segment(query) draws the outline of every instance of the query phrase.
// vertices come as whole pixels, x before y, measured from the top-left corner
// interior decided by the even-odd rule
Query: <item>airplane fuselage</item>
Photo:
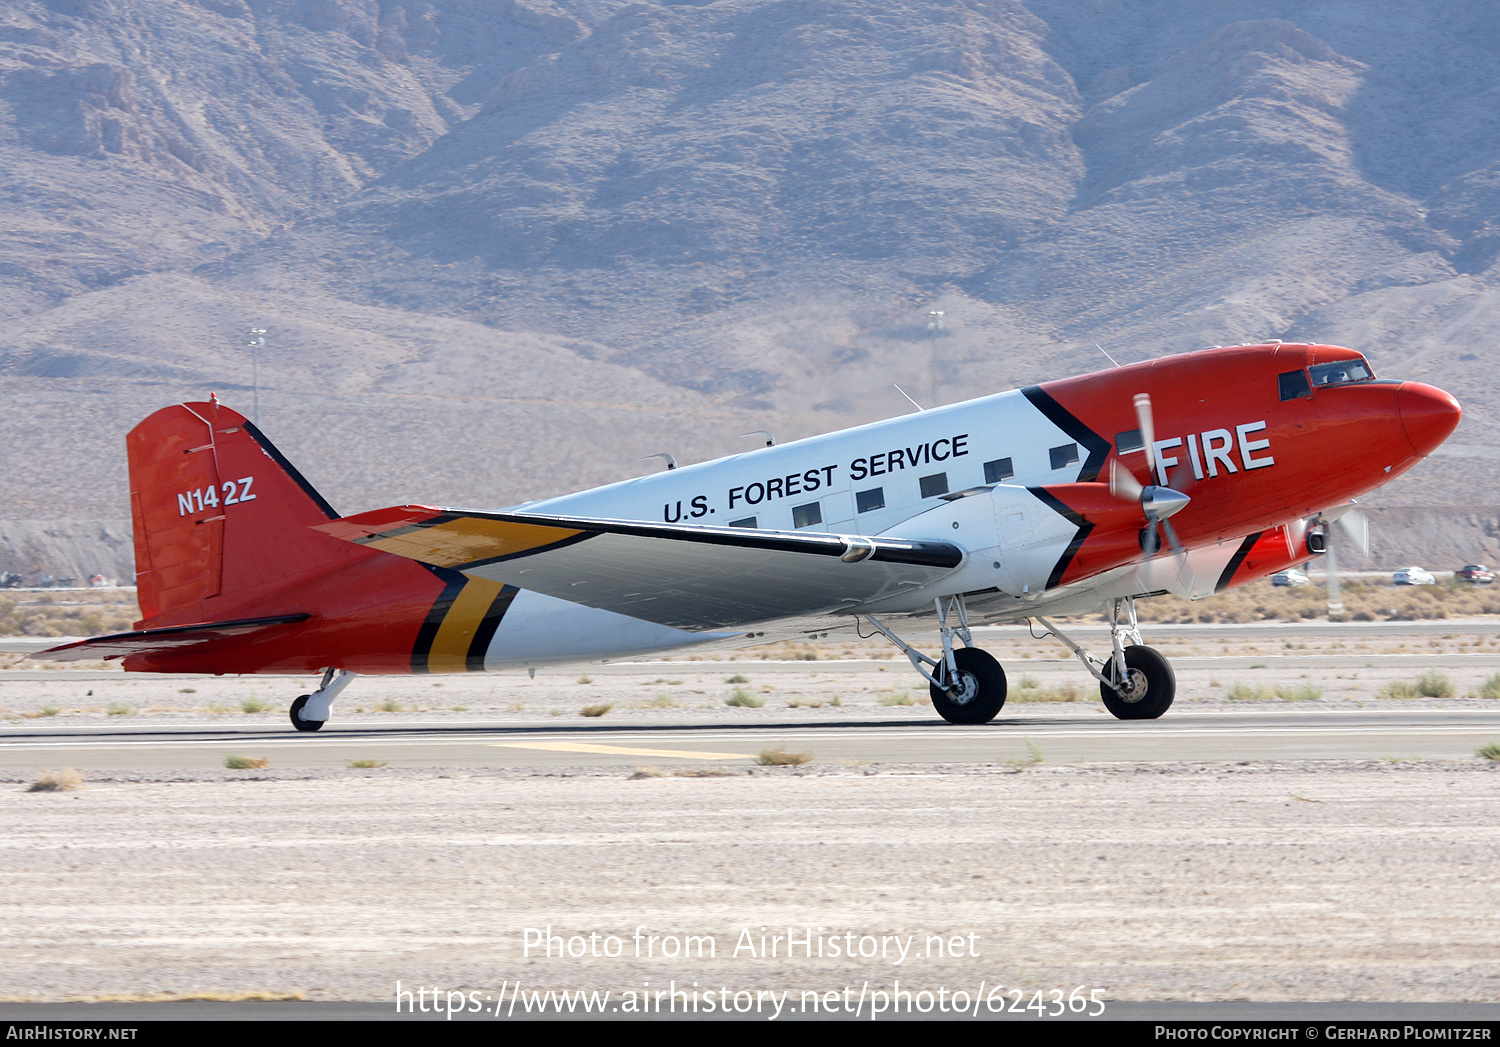
[[[649,603],[674,599],[670,591],[644,595],[638,612],[624,613],[527,588],[526,565],[516,561],[453,571],[322,536],[287,545],[310,565],[290,583],[226,552],[213,584],[165,565],[192,541],[211,547],[200,525],[219,524],[223,549],[234,547],[236,520],[261,511],[251,502],[205,509],[203,495],[265,471],[260,493],[278,481],[253,451],[215,450],[218,471],[179,485],[190,495],[186,511],[164,499],[166,523],[187,529],[146,556],[177,589],[171,608],[142,608],[148,628],[303,612],[317,620],[235,644],[129,654],[127,670],[302,673],[333,665],[359,673],[480,671],[612,658],[692,645],[742,646],[851,627],[857,615],[932,614],[937,599],[962,594],[974,619],[992,621],[1094,610],[1108,600],[1167,591],[1200,598],[1311,558],[1305,536],[1310,517],[1364,494],[1411,468],[1451,433],[1459,408],[1447,393],[1419,383],[1374,380],[1361,354],[1339,347],[1277,344],[1188,353],[1011,391],[515,507],[511,513],[779,532],[884,537],[946,543],[962,551],[962,563],[939,579],[856,600],[833,599],[809,613],[730,628],[684,629]],[[1146,543],[1141,505],[1111,490],[1116,463],[1139,482],[1187,495],[1187,504],[1171,519],[1182,553]],[[1143,393],[1154,406],[1156,475],[1149,475],[1134,398]],[[137,536],[154,526],[137,500]],[[333,517],[329,511],[308,513],[308,528]]]

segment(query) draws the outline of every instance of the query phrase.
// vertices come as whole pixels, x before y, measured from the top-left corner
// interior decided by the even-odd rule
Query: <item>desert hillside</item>
[[[258,364],[260,424],[340,510],[407,501],[496,506],[631,476],[658,450],[689,462],[754,445],[738,434],[766,428],[784,440],[909,410],[894,384],[933,404],[1108,365],[1096,344],[1124,361],[1211,345],[1278,338],[1340,342],[1367,351],[1383,374],[1438,383],[1466,404],[1466,420],[1443,454],[1375,496],[1374,562],[1446,565],[1500,557],[1500,453],[1489,333],[1500,313],[1500,23],[1482,0],[1426,5],[1290,0],[1132,4],[947,0],[734,0],[675,4],[583,0],[13,0],[0,8],[0,301],[0,570],[129,575],[123,432],[156,406],[212,392],[249,411]],[[268,332],[256,360],[247,346],[250,328]]]

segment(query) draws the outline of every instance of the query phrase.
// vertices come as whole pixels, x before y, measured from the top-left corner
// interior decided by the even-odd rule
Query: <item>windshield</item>
[[[1367,361],[1361,358],[1331,362],[1312,366],[1308,370],[1313,386],[1317,387],[1368,381],[1375,377]]]

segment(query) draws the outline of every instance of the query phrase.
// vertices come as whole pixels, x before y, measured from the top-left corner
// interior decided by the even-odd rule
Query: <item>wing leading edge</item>
[[[401,506],[344,518],[317,527],[333,536],[378,550],[582,604],[686,630],[736,628],[774,619],[844,611],[918,588],[947,575],[964,561],[964,550],[947,542],[732,528]]]

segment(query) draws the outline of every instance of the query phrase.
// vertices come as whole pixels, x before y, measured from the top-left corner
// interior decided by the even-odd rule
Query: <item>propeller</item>
[[[1174,553],[1185,556],[1185,551],[1168,518],[1189,505],[1190,496],[1163,484],[1141,484],[1134,474],[1116,459],[1112,464],[1110,476],[1110,490],[1115,497],[1130,501],[1138,501],[1147,520],[1144,550],[1148,559],[1156,555],[1160,547],[1159,529],[1165,536]],[[1146,460],[1149,478],[1153,480],[1160,478],[1155,450],[1154,419],[1149,394],[1141,393],[1134,396],[1133,401]]]
[[[1315,519],[1324,526],[1325,558],[1328,610],[1331,615],[1342,614],[1344,607],[1342,601],[1333,524],[1337,523],[1345,535],[1364,556],[1369,556],[1369,520],[1355,508],[1353,501],[1320,513]]]

